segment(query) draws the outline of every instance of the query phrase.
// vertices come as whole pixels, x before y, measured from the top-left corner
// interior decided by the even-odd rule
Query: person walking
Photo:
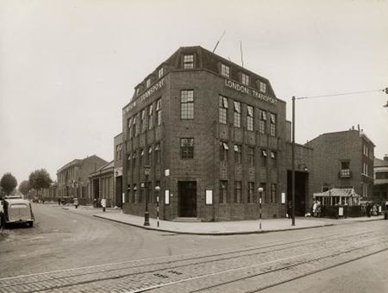
[[[74,203],[75,209],[77,209],[79,204],[78,198],[74,198]]]
[[[107,199],[103,198],[101,200],[102,211],[105,212],[106,210],[106,200]]]

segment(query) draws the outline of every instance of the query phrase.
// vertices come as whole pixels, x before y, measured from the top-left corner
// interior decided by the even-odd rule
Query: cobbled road
[[[257,292],[314,274],[388,251],[388,221],[379,221],[379,223],[362,223],[300,231],[272,233],[260,237],[252,236],[244,236],[212,237],[216,243],[221,240],[223,244],[218,248],[193,250],[189,253],[130,260],[123,259],[119,262],[39,273],[0,278],[0,292],[137,292]],[[182,238],[182,244],[189,243],[191,238]],[[236,244],[235,238],[244,240]],[[212,242],[206,236],[206,243]],[[163,245],[163,241],[154,245]],[[293,233],[299,237],[292,237]]]

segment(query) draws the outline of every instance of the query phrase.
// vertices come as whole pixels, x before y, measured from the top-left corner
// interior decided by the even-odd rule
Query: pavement
[[[278,219],[262,219],[261,224],[261,230],[259,224],[259,220],[232,221],[216,222],[185,222],[169,221],[159,220],[159,228],[156,219],[150,217],[150,226],[144,226],[144,217],[136,216],[128,214],[124,214],[121,209],[106,208],[106,212],[102,212],[101,208],[94,208],[91,206],[79,206],[77,210],[72,206],[65,206],[61,208],[67,209],[73,212],[84,213],[88,213],[98,218],[125,224],[144,229],[165,232],[183,234],[206,235],[225,235],[246,234],[263,233],[279,231],[314,228],[348,224],[359,222],[366,222],[370,221],[383,220],[383,216],[349,218],[331,219],[327,218],[299,217],[295,218],[295,226],[292,226],[291,219],[282,218]]]

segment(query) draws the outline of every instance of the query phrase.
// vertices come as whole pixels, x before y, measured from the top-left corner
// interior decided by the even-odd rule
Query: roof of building
[[[325,136],[338,136],[346,134],[352,132],[356,133],[356,131],[359,135],[359,137],[362,137],[374,146],[376,145],[367,137],[367,135],[362,131],[364,130],[350,129],[349,130],[333,132],[328,132],[321,134],[313,139],[307,142],[306,145]]]
[[[377,167],[388,167],[388,160],[383,160],[375,157],[374,160],[374,165],[375,169]]]
[[[94,172],[89,174],[89,177],[92,177],[97,175],[106,173],[115,171],[114,170],[114,161],[111,161],[101,167]]]
[[[59,173],[69,168],[70,167],[78,165],[82,165],[85,162],[92,159],[97,158],[103,161],[105,161],[105,160],[101,158],[96,155],[91,155],[93,156],[89,156],[83,159],[75,159],[65,165],[59,169],[58,168],[57,173]]]

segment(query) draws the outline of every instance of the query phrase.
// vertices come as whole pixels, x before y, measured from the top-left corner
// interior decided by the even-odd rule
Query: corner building
[[[172,220],[182,217],[197,218],[202,221],[211,221],[253,219],[258,218],[259,187],[263,187],[262,200],[262,213],[264,218],[284,217],[286,211],[284,195],[287,188],[287,173],[284,161],[286,133],[286,102],[277,99],[270,83],[267,79],[200,47],[182,47],[135,87],[135,93],[130,103],[123,108],[123,172],[124,212],[140,216],[144,214],[147,197],[150,216],[156,217],[157,198],[159,197],[161,219]],[[160,192],[154,187],[160,186]]]

